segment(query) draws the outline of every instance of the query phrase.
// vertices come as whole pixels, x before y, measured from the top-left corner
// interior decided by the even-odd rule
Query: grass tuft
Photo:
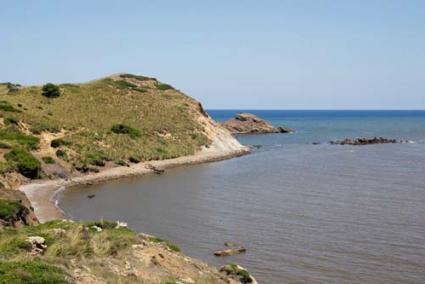
[[[9,152],[4,155],[4,158],[8,161],[14,164],[19,172],[26,177],[33,179],[39,178],[41,170],[41,166],[39,161],[30,153],[24,149],[16,147]]]
[[[130,136],[130,137],[134,139],[140,137],[141,135],[140,131],[137,129],[136,129],[124,124],[116,124],[112,126],[111,130],[113,133],[120,134],[126,134]]]
[[[67,276],[63,269],[57,267],[38,260],[31,261],[0,261],[0,283],[9,284],[25,284],[23,283],[39,284],[56,283],[54,284],[71,283],[67,281]]]

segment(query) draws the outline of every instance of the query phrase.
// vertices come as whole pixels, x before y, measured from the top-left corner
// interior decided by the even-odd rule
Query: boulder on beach
[[[352,139],[346,138],[348,139],[334,141],[330,141],[330,144],[337,145],[360,145],[381,144],[387,144],[402,143],[405,141],[400,141],[396,139],[391,139],[380,137],[375,137],[371,138],[356,138]]]
[[[234,134],[251,134],[274,133],[288,133],[293,132],[293,130],[283,126],[275,127],[270,123],[260,118],[253,114],[249,113],[238,113],[235,118],[230,119],[223,123],[224,127]]]

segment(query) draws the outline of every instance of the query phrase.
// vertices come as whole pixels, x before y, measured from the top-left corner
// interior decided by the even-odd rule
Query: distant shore
[[[218,147],[205,148],[193,155],[180,157],[171,159],[144,162],[128,166],[124,166],[107,169],[100,172],[67,179],[43,180],[34,181],[27,184],[21,185],[18,189],[26,194],[34,210],[35,215],[42,223],[50,220],[63,218],[64,214],[56,204],[56,196],[58,192],[75,185],[88,185],[125,177],[136,176],[154,173],[153,169],[149,168],[148,165],[158,168],[163,169],[186,165],[190,165],[218,161],[232,158],[244,155],[250,152],[246,146],[242,146],[225,149]]]

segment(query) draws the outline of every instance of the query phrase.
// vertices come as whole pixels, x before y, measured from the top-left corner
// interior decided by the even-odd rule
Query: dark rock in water
[[[243,247],[239,247],[241,248],[233,248],[222,250],[221,250],[214,252],[214,255],[217,256],[227,256],[231,255],[238,254],[246,252],[246,249]]]
[[[95,194],[91,194],[87,196],[90,200],[91,199],[95,197]]]
[[[262,146],[263,145],[252,145],[251,148],[260,149]]]
[[[311,144],[316,145],[320,145],[320,142],[314,142]],[[331,141],[331,143],[332,143],[332,142]]]
[[[223,126],[228,129],[231,133],[236,134],[253,134],[276,133],[289,133],[294,131],[290,129],[285,127],[279,126],[281,127],[275,127],[268,122],[260,118],[253,114],[247,113],[239,113],[236,117],[229,120],[223,123]]]
[[[395,139],[389,139],[381,137],[376,137],[372,138],[360,138],[348,139],[334,141],[330,141],[330,144],[337,145],[361,145],[380,144],[401,143],[403,143],[403,141],[399,141]]]

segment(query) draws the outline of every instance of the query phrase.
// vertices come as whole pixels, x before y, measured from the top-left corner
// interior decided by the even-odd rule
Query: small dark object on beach
[[[91,199],[95,197],[95,194],[91,194],[87,196],[90,200]]]
[[[152,170],[154,173],[159,175],[164,173],[165,171],[164,169],[160,169],[156,167],[151,164],[147,164],[145,167],[148,169]]]

